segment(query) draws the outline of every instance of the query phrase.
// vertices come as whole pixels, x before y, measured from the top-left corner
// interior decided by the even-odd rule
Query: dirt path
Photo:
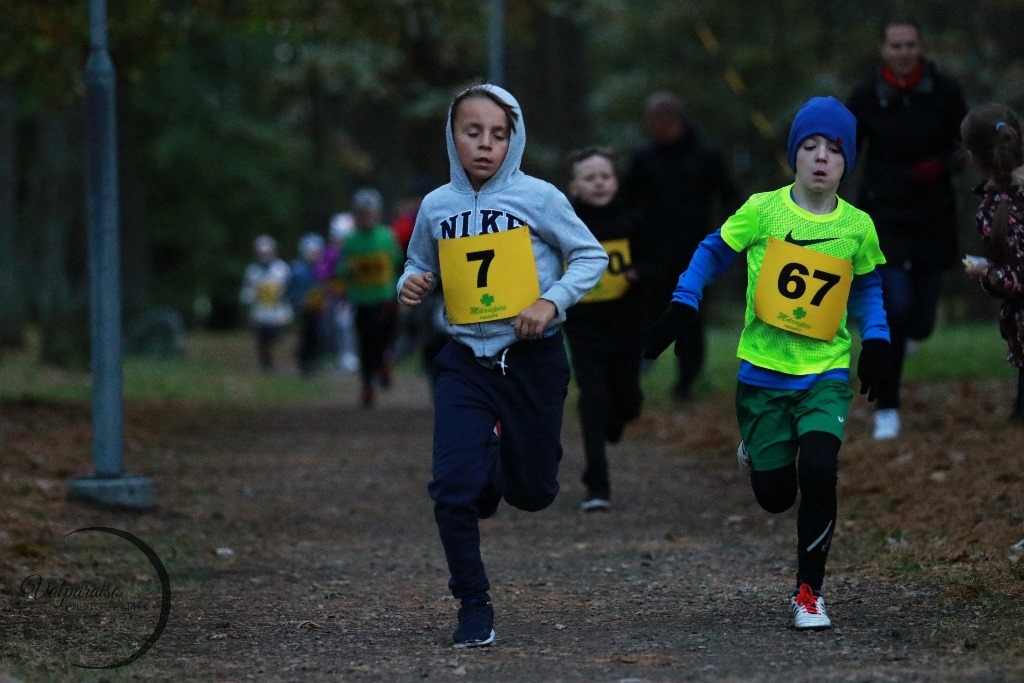
[[[672,415],[646,416],[611,452],[615,508],[607,514],[578,512],[582,458],[575,419],[566,420],[562,494],[549,510],[528,515],[502,505],[496,517],[483,523],[484,551],[495,600],[497,641],[493,647],[459,652],[449,647],[457,607],[446,591],[447,574],[425,487],[429,471],[431,409],[420,379],[403,377],[374,411],[359,410],[349,384],[340,382],[337,395],[312,404],[269,410],[168,405],[129,409],[131,463],[154,478],[161,509],[145,516],[106,512],[54,502],[53,532],[95,524],[128,529],[151,544],[167,565],[174,595],[172,617],[162,637],[142,659],[111,673],[111,680],[294,681],[345,680],[598,681],[1016,681],[1024,679],[1020,640],[996,648],[985,642],[985,615],[977,600],[949,601],[947,589],[927,573],[911,574],[899,582],[852,565],[838,539],[825,592],[836,627],[828,632],[795,632],[787,609],[793,570],[794,519],[791,513],[773,517],[759,510],[733,460],[734,428],[728,396],[709,400]],[[20,650],[9,641],[1,664],[22,680],[53,680],[54,673],[69,670],[38,629]],[[683,446],[673,436],[682,430],[692,435]],[[7,601],[17,574],[5,577]]]

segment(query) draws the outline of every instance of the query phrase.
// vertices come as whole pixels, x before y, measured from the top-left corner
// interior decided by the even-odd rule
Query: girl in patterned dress
[[[984,174],[987,179],[975,190],[981,197],[976,219],[984,247],[984,258],[968,257],[964,259],[966,275],[978,280],[983,290],[992,296],[1002,299],[999,320],[999,331],[1008,344],[1007,362],[1018,369],[1017,393],[1010,418],[1018,421],[1024,420],[1024,154],[1021,125],[1015,113],[1004,104],[990,103],[972,108],[962,121],[961,131],[968,162]]]

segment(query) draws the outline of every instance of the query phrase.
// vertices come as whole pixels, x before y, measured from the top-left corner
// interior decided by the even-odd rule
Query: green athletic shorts
[[[785,390],[769,389],[738,383],[736,395],[736,411],[741,435],[751,459],[752,469],[760,471],[779,468],[795,462],[798,450],[798,437],[804,433],[818,431],[833,434],[842,441],[852,393],[849,383],[841,380],[825,380],[817,383],[807,390]]]

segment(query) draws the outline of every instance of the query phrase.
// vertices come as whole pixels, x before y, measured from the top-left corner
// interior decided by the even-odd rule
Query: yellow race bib
[[[602,241],[601,243],[609,257],[608,265],[597,284],[582,298],[581,302],[598,302],[614,300],[622,297],[629,288],[631,283],[625,278],[625,272],[632,266],[629,239],[621,239]]]
[[[440,266],[447,317],[453,324],[468,324],[513,317],[540,297],[538,277],[528,225],[506,231],[453,239],[441,239],[438,244]]]
[[[377,287],[390,285],[394,277],[392,255],[384,251],[348,257],[348,267],[354,284],[361,287]]]
[[[756,316],[765,323],[801,335],[825,341],[833,340],[845,313],[852,282],[852,265],[850,261],[831,256],[769,236],[769,242],[762,262],[754,295],[754,307]]]
[[[281,281],[273,280],[264,280],[256,284],[256,297],[259,304],[263,306],[272,306],[276,305],[281,297],[285,285]]]

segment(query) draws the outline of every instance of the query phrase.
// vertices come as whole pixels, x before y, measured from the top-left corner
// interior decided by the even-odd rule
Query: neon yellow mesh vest
[[[831,256],[851,261],[854,276],[870,272],[877,265],[885,263],[873,222],[867,214],[839,198],[836,210],[826,215],[814,215],[793,203],[790,185],[775,191],[752,195],[721,228],[721,236],[730,247],[738,251],[746,251],[747,273],[746,307],[744,325],[736,356],[757,366],[794,375],[807,375],[839,368],[848,368],[850,363],[850,336],[845,312],[836,335],[831,341],[822,341],[784,330],[759,320],[754,313],[754,294],[769,236],[785,240]]]

